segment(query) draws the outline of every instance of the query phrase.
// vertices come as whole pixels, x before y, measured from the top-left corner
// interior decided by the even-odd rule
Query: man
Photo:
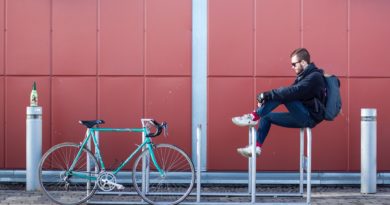
[[[243,126],[256,125],[260,119],[260,122],[257,132],[256,147],[256,154],[260,155],[262,146],[267,136],[272,124],[290,128],[314,127],[324,119],[324,111],[325,91],[326,85],[322,70],[317,68],[310,60],[310,55],[306,48],[298,48],[291,53],[291,65],[297,76],[292,85],[287,87],[282,87],[257,94],[258,108],[250,114],[246,114],[242,116],[232,118],[233,123],[239,126]],[[238,153],[246,157],[252,156],[250,145],[246,147],[237,149]],[[289,112],[271,112],[277,107],[283,103]]]

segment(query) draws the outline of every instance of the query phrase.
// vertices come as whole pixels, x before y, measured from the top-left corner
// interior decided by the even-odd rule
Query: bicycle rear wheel
[[[96,159],[92,153],[87,149],[83,148],[80,156],[75,165],[74,169],[70,173],[69,170],[80,149],[79,145],[71,143],[63,143],[54,146],[45,153],[42,158],[39,167],[39,181],[42,189],[48,197],[57,203],[69,205],[72,204],[80,204],[92,197],[96,190],[97,186],[96,179],[100,169]],[[90,165],[88,169],[87,163],[87,159],[89,157]]]
[[[193,163],[184,151],[170,144],[161,144],[154,146],[153,150],[157,163],[164,172],[163,176],[160,175],[150,156],[150,153],[148,149],[144,150],[141,155],[138,156],[133,167],[133,184],[138,194],[147,202],[151,204],[177,204],[184,200],[191,192],[194,184],[195,174]],[[143,157],[145,162],[144,167],[142,162]]]

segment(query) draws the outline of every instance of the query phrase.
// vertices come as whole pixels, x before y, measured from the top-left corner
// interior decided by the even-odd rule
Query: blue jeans
[[[263,144],[270,130],[271,124],[274,124],[280,126],[289,128],[293,128],[314,127],[316,124],[311,117],[309,112],[305,106],[299,101],[295,101],[284,103],[277,101],[272,100],[268,101],[256,110],[256,113],[261,117],[259,126],[257,132],[257,142]],[[280,104],[284,104],[289,112],[270,112],[277,108]]]

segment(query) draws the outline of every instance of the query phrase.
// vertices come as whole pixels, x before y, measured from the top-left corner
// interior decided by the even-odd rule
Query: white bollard
[[[38,167],[42,154],[42,107],[36,106],[27,107],[26,132],[26,191],[34,191],[39,190],[40,185],[38,179]]]
[[[377,181],[377,140],[376,119],[377,113],[376,109],[361,109],[361,193],[365,194],[376,193]]]

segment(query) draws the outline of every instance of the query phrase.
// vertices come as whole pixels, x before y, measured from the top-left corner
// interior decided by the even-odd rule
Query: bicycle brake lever
[[[162,127],[164,131],[164,136],[167,137],[168,135],[168,126],[166,122],[163,122],[162,125]]]

